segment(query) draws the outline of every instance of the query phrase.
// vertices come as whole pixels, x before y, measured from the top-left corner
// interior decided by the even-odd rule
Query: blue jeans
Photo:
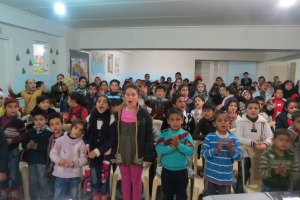
[[[46,165],[44,164],[29,164],[28,167],[29,172],[29,176],[30,196],[31,200],[43,199],[47,199],[49,194],[48,182],[47,178]]]
[[[242,177],[242,168],[241,161],[239,161],[238,164],[238,174],[236,186],[235,191],[235,193],[244,193]],[[250,177],[250,173],[251,163],[250,157],[245,157],[244,160],[245,177],[245,185],[246,183]]]
[[[55,190],[54,195],[54,200],[62,200],[69,199],[76,200],[78,195],[78,186],[81,180],[81,178],[80,177],[70,178],[62,178],[56,177],[54,186]]]
[[[105,181],[106,182],[102,182],[102,166],[98,166],[98,165],[94,167],[91,167],[91,181],[92,192],[93,194],[97,194],[99,193],[104,194],[104,195],[109,193],[109,190],[110,174],[108,174],[108,176]],[[110,172],[110,166],[108,171],[109,172]]]
[[[9,157],[8,164],[8,170],[9,168],[8,175],[8,179],[0,182],[0,188],[4,188],[17,189],[21,186],[21,174],[19,168],[19,149],[17,148],[13,149],[9,149],[8,152],[8,159]]]

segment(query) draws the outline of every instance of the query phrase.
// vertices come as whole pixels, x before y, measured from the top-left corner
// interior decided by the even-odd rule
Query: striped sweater
[[[293,175],[296,172],[298,172],[299,167],[294,154],[291,150],[286,150],[284,156],[278,156],[275,152],[273,145],[272,147],[268,148],[262,155],[260,163],[260,173],[262,174],[263,180],[264,185],[277,191],[285,191],[289,189],[292,181]],[[287,174],[285,177],[277,174],[275,172],[276,168],[278,168],[281,164],[285,164],[287,168]]]
[[[225,135],[221,135],[217,132],[210,133],[205,137],[204,144],[201,151],[201,155],[206,159],[205,178],[208,181],[214,183],[218,185],[232,185],[232,176],[233,164],[234,160],[241,160],[243,156],[240,144],[238,138],[234,135],[228,133]],[[217,143],[231,139],[236,149],[232,152],[230,152],[223,146],[220,152],[218,152]]]

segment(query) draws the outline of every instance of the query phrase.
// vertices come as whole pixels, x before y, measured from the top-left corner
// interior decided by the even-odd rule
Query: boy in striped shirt
[[[201,155],[206,159],[206,167],[204,173],[204,179],[205,177],[204,186],[204,196],[214,195],[219,194],[229,194],[232,182],[232,178],[233,164],[234,160],[241,160],[243,156],[242,152],[238,138],[234,135],[230,134],[228,131],[229,124],[230,124],[228,115],[225,111],[221,111],[215,114],[215,120],[214,124],[216,127],[216,132],[210,133],[205,137],[204,143],[203,147],[201,151]]]

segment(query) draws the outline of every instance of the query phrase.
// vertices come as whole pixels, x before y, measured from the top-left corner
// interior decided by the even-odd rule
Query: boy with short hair
[[[254,99],[258,101],[260,110],[260,113],[259,114],[263,117],[268,121],[269,121],[269,117],[267,113],[266,114],[266,109],[265,102],[263,98],[264,97],[258,96],[257,95]]]
[[[105,94],[109,99],[111,102],[111,104],[112,108],[113,108],[122,104],[123,102],[123,101],[119,93],[120,83],[121,82],[115,79],[114,79],[110,81],[109,88],[109,92],[108,92]]]
[[[33,109],[30,114],[33,118],[35,126],[27,132],[27,135],[22,145],[23,149],[28,150],[27,154],[27,158],[29,174],[30,196],[31,200],[42,199],[47,199],[49,194],[48,193],[48,185],[47,178],[46,165],[48,158],[48,153],[49,137],[53,134],[49,128],[46,123],[47,123],[47,111],[40,109]]]
[[[169,108],[171,107],[170,102],[169,100],[165,98],[165,94],[166,90],[165,87],[161,86],[157,86],[155,90],[156,98],[154,99],[150,99],[145,102],[147,106],[151,108],[151,114],[150,114],[153,118],[154,119],[161,120],[165,117],[167,113]]]
[[[0,186],[2,189],[2,196],[10,196],[10,198],[19,198],[19,189],[22,184],[22,180],[21,175],[19,169],[19,145],[24,139],[26,135],[26,128],[24,122],[18,118],[19,104],[18,99],[6,99],[4,103],[5,114],[0,117],[0,128],[2,128],[6,137],[8,148],[8,162],[9,166],[8,177],[6,181],[0,182]]]
[[[289,149],[291,145],[292,134],[288,130],[284,129],[278,129],[274,131],[274,138],[272,139],[273,143],[272,147],[268,148],[262,155],[260,163],[260,172],[262,175],[263,179],[262,192],[286,191],[292,189],[290,188],[292,181],[293,177],[293,173],[297,172],[299,167],[295,157],[295,154]]]
[[[87,107],[86,107],[88,111],[89,115],[90,114],[95,106],[95,104],[97,100],[98,96],[97,91],[97,87],[95,83],[91,83],[88,88],[88,92],[85,97],[85,99],[87,103]]]
[[[164,199],[167,200],[173,199],[176,194],[176,199],[185,200],[187,199],[186,189],[188,184],[188,170],[187,172],[188,157],[193,155],[194,148],[193,147],[193,140],[190,134],[186,131],[180,128],[184,121],[183,114],[181,110],[177,108],[171,108],[168,113],[167,120],[170,128],[164,130],[159,134],[157,143],[156,150],[158,154],[162,155],[162,159],[161,162],[163,167],[161,176],[162,186],[162,190],[164,194]]]

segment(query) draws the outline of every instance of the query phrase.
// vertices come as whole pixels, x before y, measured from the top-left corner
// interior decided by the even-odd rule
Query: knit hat
[[[62,83],[66,85],[68,89],[68,91],[70,94],[73,90],[73,85],[74,83],[72,78],[64,78],[62,81]]]
[[[12,98],[6,98],[4,103],[4,107],[6,107],[8,103],[17,102],[15,103],[19,104],[19,101],[16,99]]]
[[[206,89],[206,84],[202,83],[204,82],[201,82],[197,83],[196,87],[197,85],[197,87],[202,86]]]
[[[0,96],[3,96],[4,98],[4,94],[2,88],[0,88]]]
[[[198,75],[196,77],[195,75],[195,80],[202,80],[202,76]]]

